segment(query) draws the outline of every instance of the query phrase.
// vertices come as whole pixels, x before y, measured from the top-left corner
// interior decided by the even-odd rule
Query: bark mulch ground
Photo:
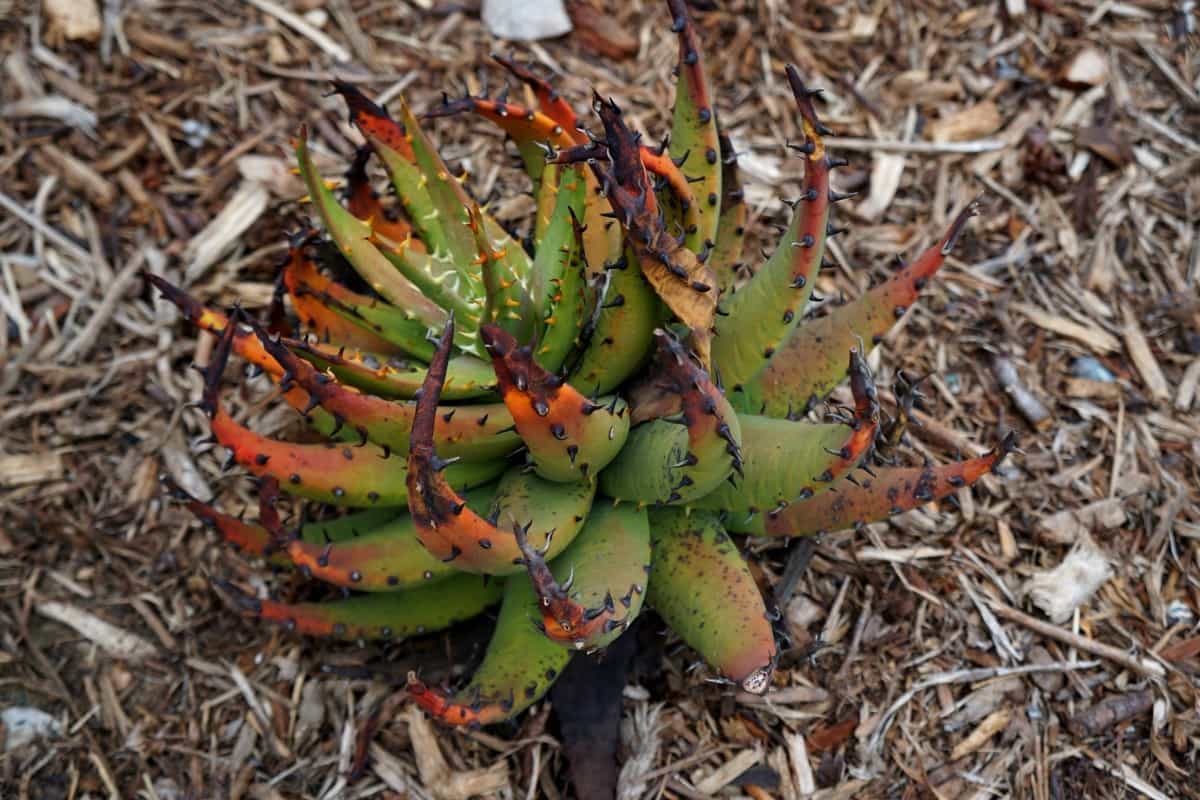
[[[752,211],[750,266],[786,219],[802,167],[784,146],[800,137],[781,67],[790,62],[825,92],[819,108],[850,164],[835,188],[861,192],[838,207],[839,236],[817,292],[829,301],[855,296],[929,243],[976,196],[982,209],[934,285],[880,348],[875,374],[885,389],[924,376],[920,421],[899,455],[910,463],[976,454],[1015,429],[1024,452],[973,490],[883,523],[801,544],[747,543],[765,584],[785,583],[781,623],[791,638],[774,689],[761,700],[704,681],[687,649],[668,639],[654,669],[625,689],[621,797],[1200,798],[1200,293],[1200,73],[1196,3],[1179,0],[1044,0],[816,3],[805,0],[722,0],[697,11],[720,115],[741,154]],[[304,122],[330,175],[357,142],[328,83],[336,75],[387,101],[402,93],[420,111],[450,94],[502,85],[488,53],[510,48],[489,38],[471,4],[428,0],[0,1],[0,743],[2,798],[429,798],[575,796],[545,703],[509,728],[464,734],[431,727],[392,688],[411,665],[442,671],[469,662],[485,628],[384,650],[305,641],[233,615],[209,586],[214,575],[283,591],[290,582],[232,554],[162,494],[160,473],[234,511],[250,502],[246,479],[223,471],[194,402],[211,340],[199,339],[141,285],[140,269],[162,272],[210,302],[260,312],[269,300],[284,234],[304,217],[287,141]],[[585,102],[593,87],[616,98],[652,140],[667,128],[675,45],[659,2],[574,3],[575,33],[514,52],[549,66],[565,95]],[[509,146],[483,124],[439,118],[432,133],[504,219],[524,217],[532,206]],[[297,424],[254,382],[240,397],[256,429],[275,433]],[[360,779],[348,781],[367,715],[386,704]]]

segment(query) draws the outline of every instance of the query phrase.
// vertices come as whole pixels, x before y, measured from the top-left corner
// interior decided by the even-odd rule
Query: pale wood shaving
[[[44,601],[36,605],[36,610],[41,614],[68,626],[106,651],[109,656],[133,662],[150,659],[158,655],[158,650],[149,642],[138,635],[117,626],[89,612],[72,605],[56,601]]]

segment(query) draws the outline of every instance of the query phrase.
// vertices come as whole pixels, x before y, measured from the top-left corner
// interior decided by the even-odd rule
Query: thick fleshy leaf
[[[740,392],[731,392],[735,403],[754,412],[775,416],[801,413],[834,389],[845,376],[845,361],[839,354],[862,343],[869,352],[916,300],[932,275],[938,270],[953,247],[967,220],[975,212],[972,205],[960,214],[940,241],[915,260],[857,299],[799,327],[774,354],[764,370]]]
[[[741,473],[695,502],[701,508],[754,513],[781,508],[796,500],[806,500],[832,487],[870,456],[879,432],[878,403],[875,388],[864,359],[852,350],[850,357],[855,409],[847,424],[817,424],[758,416],[738,415],[742,438],[743,467]]]
[[[532,304],[538,313],[536,360],[544,368],[552,372],[558,370],[578,339],[584,323],[584,298],[586,266],[583,262],[582,231],[578,222],[583,212],[586,186],[582,176],[576,168],[564,168],[560,170],[561,180],[551,221],[538,244],[538,250],[533,262],[530,286]]]
[[[318,343],[284,339],[284,344],[297,355],[314,365],[318,370],[330,372],[343,384],[383,398],[413,399],[421,386],[429,366],[424,363],[385,358],[373,353],[337,349]],[[485,398],[495,399],[494,385],[495,377],[490,364],[474,356],[460,355],[451,358],[443,398],[448,403]]]
[[[745,227],[748,215],[748,207],[745,202],[741,179],[737,164],[737,156],[729,139],[723,133],[720,137],[720,146],[722,165],[722,194],[716,240],[707,262],[714,273],[723,295],[731,290],[737,277],[737,268],[741,261],[745,238]]]
[[[515,429],[526,446],[538,475],[549,480],[561,482],[592,482],[596,474],[610,463],[625,443],[629,430],[629,418],[625,402],[616,396],[606,401],[592,402],[570,385],[537,364],[529,347],[518,347],[515,339],[499,328],[485,325],[480,331],[486,348],[492,356],[502,398],[512,417]]]
[[[357,507],[405,506],[408,499],[404,461],[380,446],[365,443],[357,446],[332,442],[321,444],[296,444],[263,437],[240,424],[227,413],[219,400],[220,380],[234,340],[234,325],[228,325],[208,367],[203,405],[209,415],[212,433],[219,444],[230,451],[232,461],[256,476],[275,478],[289,494],[340,506]],[[444,477],[453,484],[463,488],[483,484],[497,477],[505,466],[503,461],[455,464]]]
[[[717,122],[698,37],[685,0],[669,0],[673,31],[678,34],[680,42],[678,72],[669,154],[680,164],[681,170],[695,186],[697,217],[694,230],[687,229],[685,243],[692,252],[699,252],[717,239],[722,175]]]
[[[362,438],[386,449],[402,452],[408,448],[418,406],[416,403],[385,399],[355,390],[317,371],[314,366],[291,351],[280,341],[274,341],[259,331],[261,344],[285,371],[282,384],[294,383],[308,393],[314,403],[348,428],[358,432]],[[520,439],[510,430],[512,417],[503,403],[485,405],[449,406],[437,410],[433,440],[436,447],[448,458],[461,458],[471,461],[502,459],[520,445]]]
[[[245,325],[231,324],[227,315],[205,306],[189,295],[160,277],[147,274],[147,279],[199,329],[224,337],[227,330],[232,338],[230,346],[231,351],[268,375],[274,383],[281,384],[284,368],[264,349],[257,335]],[[328,436],[353,436],[353,431],[339,431],[340,427],[333,416],[315,406],[309,394],[302,389],[294,386],[281,387],[281,396],[292,407],[306,415],[313,429]]]
[[[727,523],[733,531],[772,536],[802,536],[843,529],[878,521],[944,498],[977,481],[984,475],[996,469],[1016,443],[1010,434],[996,449],[981,457],[959,462],[921,467],[895,468],[879,467],[853,482],[843,480],[836,489],[767,513],[748,518],[744,515],[730,514]]]
[[[389,214],[383,205],[378,194],[371,185],[367,169],[367,165],[374,150],[368,145],[359,148],[346,174],[346,207],[351,214],[368,225],[375,236],[395,242],[405,241],[414,235],[414,230],[410,222],[398,214]],[[417,246],[423,248],[423,244],[415,240]]]
[[[636,262],[636,257],[629,251],[621,260],[602,272],[592,319],[585,326],[581,338],[585,342],[584,349],[569,371],[569,382],[583,394],[591,396],[609,393],[634,374],[645,364],[653,349],[653,334],[662,306]]]
[[[348,322],[362,328],[416,358],[426,360],[432,355],[433,347],[428,338],[429,330],[425,323],[381,299],[355,292],[322,274],[310,258],[292,258],[282,274],[282,280],[294,302],[299,299],[337,315]],[[303,308],[297,306],[303,320]],[[320,337],[321,332],[319,324],[316,331]],[[331,336],[330,341],[338,341]]]
[[[642,163],[649,175],[654,175],[660,185],[656,188],[660,199],[677,214],[672,217],[672,221],[678,219],[685,232],[693,232],[699,229],[701,209],[692,187],[692,183],[667,153],[642,145],[640,150]],[[704,249],[702,245],[697,252]]]
[[[435,718],[448,724],[474,727],[500,722],[511,718],[530,706],[545,694],[571,658],[573,651],[559,646],[540,633],[529,621],[539,616],[538,600],[528,579],[523,576],[515,576],[506,580],[500,612],[483,661],[466,687],[452,694],[426,685],[413,673],[409,674],[408,693],[417,705]]]
[[[659,345],[658,358],[655,365],[659,375],[657,381],[662,391],[679,398],[679,418],[662,418],[643,423],[632,429],[624,448],[600,478],[602,492],[614,498],[639,503],[668,504],[687,504],[707,494],[741,468],[740,433],[737,415],[703,369],[696,365],[672,335],[660,330],[656,335]]]
[[[476,234],[485,291],[485,303],[481,321],[486,324],[497,325],[514,335],[524,339],[531,337],[536,329],[537,317],[530,287],[532,264],[523,248],[502,231],[498,231],[503,241],[498,241],[488,227],[479,209],[475,207],[471,211],[472,226]]]
[[[710,335],[717,302],[714,276],[692,251],[685,248],[666,229],[650,182],[641,160],[638,140],[625,123],[619,109],[614,103],[597,98],[595,105],[605,127],[606,143],[612,164],[611,168],[594,159],[590,165],[602,184],[607,187],[607,196],[646,277],[653,288],[680,321],[692,330],[692,346],[706,367],[709,363]]]
[[[435,450],[433,435],[440,385],[444,378],[452,334],[452,323],[448,323],[418,400],[412,427],[407,464],[409,501],[418,540],[436,557],[464,571],[503,575],[519,570],[521,553],[513,530],[534,531],[540,546],[565,547],[579,530],[594,497],[593,483],[553,484],[519,469],[511,470],[501,482],[490,512],[486,517],[471,509],[464,498],[455,492],[443,474],[450,462],[444,461]],[[557,532],[553,545],[549,540]]]
[[[441,580],[459,571],[455,566],[432,555],[420,542],[415,522],[409,513],[395,512],[386,522],[371,526],[363,525],[355,536],[336,539],[322,539],[314,535],[312,523],[303,527],[299,538],[280,536],[278,531],[270,535],[278,542],[283,556],[304,573],[335,586],[367,592],[391,592]],[[482,512],[487,509],[496,491],[494,483],[464,493],[468,505]]]
[[[801,320],[821,265],[826,241],[829,212],[829,185],[830,163],[820,134],[824,129],[816,116],[810,93],[804,86],[794,68],[789,65],[787,74],[801,114],[801,122],[806,138],[803,148],[806,159],[806,170],[801,197],[797,202],[791,224],[773,254],[751,279],[722,304],[722,314],[717,317],[713,351],[714,363],[726,385],[731,387],[731,399],[740,410],[757,411],[739,404],[740,389],[763,370]],[[843,357],[849,346],[836,351],[838,358]]]
[[[447,116],[466,112],[473,113],[491,122],[503,130],[515,143],[521,156],[527,173],[536,186],[539,182],[546,164],[546,147],[569,147],[575,144],[572,134],[556,120],[545,113],[505,100],[466,96],[452,100],[447,98],[442,105],[427,113],[426,117]]]
[[[352,215],[339,203],[316,170],[309,156],[304,132],[294,145],[301,175],[309,191],[309,195],[326,228],[347,260],[374,291],[405,312],[430,327],[439,327],[447,317],[446,311],[422,293],[420,289],[398,271],[371,241],[372,233],[369,226]]]
[[[352,641],[376,639],[398,641],[414,636],[445,629],[456,623],[474,617],[501,599],[502,582],[469,575],[455,575],[440,582],[399,592],[364,595],[324,602],[287,603],[255,598],[227,582],[219,580],[218,585],[245,615],[276,623],[301,634]]]
[[[278,553],[278,538],[260,524],[248,522],[239,517],[224,513],[190,495],[172,483],[167,484],[172,495],[182,502],[203,524],[215,530],[231,548],[248,556],[269,558],[278,567],[292,564],[286,555]],[[300,540],[306,543],[323,545],[355,539],[360,533],[388,527],[402,513],[390,508],[376,508],[353,512],[331,520],[307,523],[301,527]]]
[[[579,145],[587,141],[586,133],[579,129],[577,117],[572,107],[549,81],[535,73],[529,66],[494,53],[491,57],[504,67],[515,77],[530,87],[533,91],[538,103],[538,110],[558,123],[573,139]]]
[[[334,87],[343,97],[349,107],[351,120],[360,130],[385,167],[399,199],[421,242],[431,259],[427,266],[445,282],[446,287],[468,303],[482,298],[482,285],[475,257],[474,239],[470,232],[468,210],[474,203],[443,162],[403,100],[399,100],[401,119],[395,120],[350,84],[335,82]],[[474,329],[469,320],[461,319],[459,323],[465,333]]]
[[[535,236],[539,241],[553,205],[558,183],[553,169],[546,169],[547,155],[557,148],[567,148],[587,142],[587,135],[577,128],[574,113],[549,84],[515,62],[497,58],[499,62],[524,81],[534,87],[535,94],[539,99],[539,109],[534,111],[523,106],[503,101],[469,97],[447,102],[430,114],[435,116],[451,113],[474,112],[493,122],[513,139],[536,189],[539,218],[535,225]],[[621,249],[620,232],[604,217],[611,212],[611,206],[599,193],[599,186],[594,176],[585,175],[587,197],[582,216],[584,223],[584,249],[593,275],[607,262],[616,259]]]
[[[359,319],[341,315],[297,278],[298,273],[302,272],[322,278],[313,263],[307,258],[302,245],[292,247],[289,252],[288,259],[281,273],[281,281],[290,299],[296,314],[304,328],[320,340],[338,346],[390,355],[405,352],[402,348],[390,342],[363,324]],[[324,283],[333,283],[326,278]]]
[[[548,567],[545,555],[531,544],[523,533],[517,534],[523,560],[540,602],[542,625],[547,637],[564,646],[586,651],[607,646],[629,627],[640,611],[650,566],[650,537],[646,511],[627,504],[594,508],[575,540]]]
[[[714,514],[663,508],[649,511],[653,553],[647,601],[682,639],[725,677],[746,691],[762,695],[769,687],[777,653],[771,624],[761,594],[743,557]]]

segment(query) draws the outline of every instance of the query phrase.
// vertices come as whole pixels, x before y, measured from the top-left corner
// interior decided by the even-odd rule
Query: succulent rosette
[[[955,492],[996,467],[1010,442],[977,459],[911,468],[879,463],[881,411],[865,357],[939,269],[970,213],[965,211],[932,248],[857,299],[805,321],[830,229],[831,171],[844,163],[829,155],[811,92],[793,67],[786,70],[805,140],[795,146],[806,170],[792,220],[773,252],[746,277],[740,272],[746,215],[736,157],[717,120],[695,29],[682,0],[669,0],[672,28],[679,40],[678,83],[669,145],[648,147],[611,99],[592,99],[599,126],[590,133],[555,89],[528,65],[497,59],[537,100],[531,108],[501,97],[452,99],[426,116],[471,113],[493,122],[514,141],[535,191],[536,216],[521,242],[471,197],[402,100],[394,117],[348,84],[335,84],[366,143],[348,171],[343,200],[317,172],[302,130],[294,144],[299,170],[325,234],[305,231],[294,237],[279,279],[300,327],[295,335],[269,334],[241,314],[208,308],[156,276],[149,279],[197,326],[221,337],[208,367],[203,402],[215,441],[260,484],[258,522],[246,522],[179,493],[193,511],[241,549],[348,591],[332,602],[290,604],[257,598],[222,582],[239,609],[302,633],[350,640],[399,639],[444,628],[500,604],[488,652],[467,685],[456,690],[430,686],[410,674],[409,693],[423,709],[450,724],[479,725],[509,719],[542,697],[574,655],[608,646],[649,606],[724,679],[754,693],[768,689],[777,652],[767,608],[734,536],[800,537],[882,519]],[[262,369],[325,442],[294,443],[265,437],[238,423],[221,401],[222,374],[232,354]],[[274,504],[280,493],[346,512],[293,530],[283,524]],[[847,378],[853,403],[817,421],[810,412]],[[387,170],[397,203],[386,207],[367,180],[371,158]]]

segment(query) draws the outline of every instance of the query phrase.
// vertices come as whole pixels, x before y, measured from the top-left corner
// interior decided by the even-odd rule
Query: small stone
[[[499,38],[523,41],[532,41],[557,37],[570,32],[572,25],[562,0],[540,0],[536,3],[525,0],[484,0],[482,8],[482,19],[489,32]]]

